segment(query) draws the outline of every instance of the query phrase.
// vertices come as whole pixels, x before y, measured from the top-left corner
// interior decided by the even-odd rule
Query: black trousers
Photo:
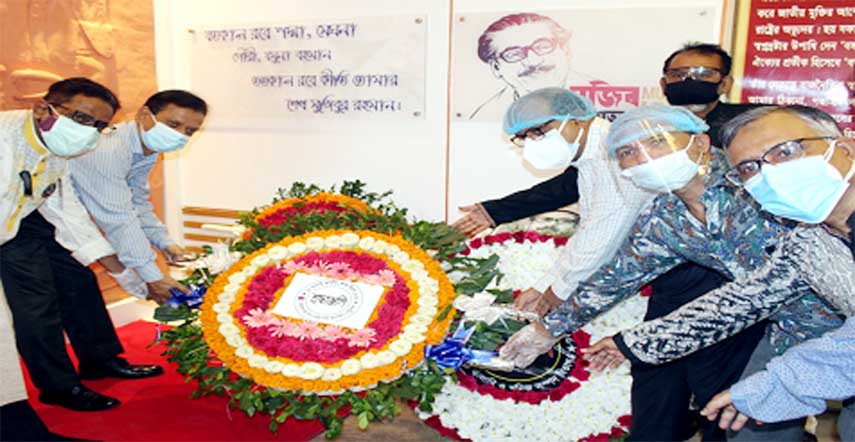
[[[94,274],[90,269],[80,264],[54,238],[54,228],[36,211],[22,220],[17,236],[0,247],[0,276],[12,315],[18,349],[28,369],[35,386],[44,391],[64,391],[79,383],[79,378],[67,352],[63,335],[65,331],[81,364],[98,364],[114,357],[123,351],[106,308]]]
[[[731,338],[675,361],[660,365],[633,364],[631,371],[633,378],[631,397],[633,418],[630,434],[626,441],[671,441],[688,439],[695,430],[693,425],[698,413],[690,410],[689,405],[693,397],[696,404],[701,408],[717,394],[738,381],[758,342],[764,337],[765,322],[756,325]],[[653,290],[645,320],[653,319],[666,315],[686,303],[722,285],[726,280],[719,273],[698,265],[687,263],[679,266],[658,278],[653,284]],[[701,417],[698,421],[705,442],[726,440],[726,433],[717,427],[717,423]]]

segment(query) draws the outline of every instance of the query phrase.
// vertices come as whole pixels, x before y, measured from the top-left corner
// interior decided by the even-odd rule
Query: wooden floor
[[[345,421],[342,434],[337,440],[341,441],[368,442],[393,441],[441,441],[446,440],[421,422],[411,408],[402,405],[402,413],[391,423],[371,423],[366,430],[360,430],[357,425],[357,419],[353,416],[349,416]],[[322,434],[311,440],[319,442],[326,440]]]

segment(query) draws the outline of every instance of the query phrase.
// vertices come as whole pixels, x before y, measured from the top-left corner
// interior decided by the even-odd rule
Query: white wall
[[[154,0],[157,73],[159,88],[189,88],[186,57],[188,29],[218,25],[265,23],[303,19],[418,14],[427,16],[425,119],[390,124],[334,121],[323,125],[287,124],[276,130],[205,130],[182,152],[168,157],[165,166],[167,223],[173,235],[181,237],[181,206],[196,206],[244,209],[269,202],[275,190],[297,180],[327,185],[356,177],[368,182],[372,190],[395,189],[395,200],[423,219],[457,219],[457,205],[498,197],[548,178],[552,174],[533,171],[522,163],[519,154],[503,143],[499,123],[448,122],[449,35],[452,13],[470,13],[482,11],[506,11],[654,5],[716,5],[718,24],[722,15],[721,0],[662,0],[655,2],[639,0],[531,0],[350,0]],[[719,28],[701,31],[708,41],[719,41]],[[603,33],[610,32],[607,22],[603,24]],[[619,65],[619,60],[603,60]]]

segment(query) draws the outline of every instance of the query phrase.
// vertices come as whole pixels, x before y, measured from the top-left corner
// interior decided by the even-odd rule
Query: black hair
[[[678,55],[689,52],[705,55],[716,55],[720,58],[722,75],[726,76],[730,74],[732,63],[732,58],[720,45],[707,43],[691,42],[687,43],[681,48],[671,54],[665,61],[663,65],[663,73],[668,69],[671,62]]]
[[[182,90],[164,90],[156,93],[146,100],[145,105],[152,113],[157,114],[170,103],[178,107],[186,108],[200,113],[206,116],[208,110],[206,102],[199,97],[189,92]]]
[[[56,104],[62,104],[72,100],[75,96],[80,95],[100,99],[112,107],[114,114],[121,106],[117,97],[106,87],[87,78],[79,77],[74,77],[59,81],[50,85],[48,91],[44,97],[45,101]]]

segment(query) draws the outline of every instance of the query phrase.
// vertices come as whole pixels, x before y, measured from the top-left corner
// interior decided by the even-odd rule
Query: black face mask
[[[718,88],[721,82],[715,83],[703,81],[688,78],[680,82],[670,83],[666,83],[664,92],[669,104],[674,105],[708,104],[717,101],[720,95]]]

